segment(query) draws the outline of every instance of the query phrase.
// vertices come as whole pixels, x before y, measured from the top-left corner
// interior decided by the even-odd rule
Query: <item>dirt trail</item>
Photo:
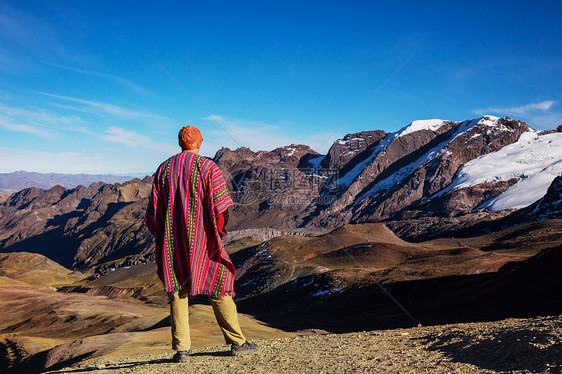
[[[549,317],[541,317],[529,319],[510,319],[494,322],[471,323],[342,334],[318,335],[256,341],[261,347],[260,353],[237,357],[226,356],[228,347],[224,345],[195,350],[189,362],[180,364],[170,362],[172,354],[141,356],[123,360],[113,360],[106,356],[84,361],[72,367],[49,373],[89,373],[104,374],[127,373],[143,374],[164,373],[464,373],[562,373],[562,315]]]

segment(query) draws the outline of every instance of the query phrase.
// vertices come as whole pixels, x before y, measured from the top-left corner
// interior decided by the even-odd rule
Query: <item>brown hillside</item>
[[[70,284],[83,278],[82,274],[78,272],[74,272],[64,267],[42,255],[24,252],[18,252],[16,253],[0,253],[0,276],[11,278],[25,283],[41,285],[61,285]]]
[[[408,247],[417,247],[418,245],[405,242],[399,238],[389,229],[383,223],[366,223],[368,224],[345,225],[326,234],[315,236],[283,236],[275,238],[267,242],[272,251],[282,259],[289,262],[299,262],[305,260],[336,250],[364,243],[382,243],[390,245]]]
[[[129,266],[118,266],[136,261],[127,259],[104,264],[109,267],[105,275],[91,276],[85,279],[78,273],[73,273],[43,256],[25,253],[1,254],[0,267],[8,276],[0,274],[0,373],[11,367],[15,373],[30,372],[69,364],[85,358],[113,352],[118,357],[128,357],[128,353],[118,353],[132,349],[139,353],[155,352],[162,353],[170,351],[169,310],[165,293],[160,282],[156,277],[154,264],[137,262]],[[190,305],[190,322],[194,348],[219,344],[224,341],[210,305]],[[247,316],[241,315],[241,325],[248,337],[284,337],[292,335],[263,325]]]

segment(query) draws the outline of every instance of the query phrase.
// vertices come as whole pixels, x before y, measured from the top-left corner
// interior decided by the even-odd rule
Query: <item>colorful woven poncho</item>
[[[204,294],[214,297],[222,297],[226,294],[234,295],[233,288],[235,269],[223,245],[217,229],[216,217],[227,210],[233,203],[224,177],[217,165],[212,160],[187,152],[183,152],[173,156],[160,165],[155,174],[145,218],[145,225],[155,238],[156,263],[158,268],[158,275],[164,284],[168,293],[187,289],[190,295]]]

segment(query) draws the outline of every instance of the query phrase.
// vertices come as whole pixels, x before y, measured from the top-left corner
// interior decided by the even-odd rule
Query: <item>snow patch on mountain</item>
[[[417,131],[426,130],[434,131],[438,130],[441,126],[445,125],[449,121],[438,119],[431,119],[427,120],[420,120],[414,121],[409,124],[401,129],[396,133],[395,137],[400,137]]]
[[[486,125],[492,128],[496,126],[498,122],[499,118],[494,116],[487,115],[485,116],[480,118],[477,124]],[[503,125],[502,128],[505,128]]]
[[[481,207],[496,211],[506,209],[517,209],[525,207],[540,199],[546,192],[549,186],[558,175],[562,175],[562,133],[555,133],[539,136],[536,131],[530,131],[522,134],[517,142],[466,163],[459,171],[452,183],[446,188],[433,196],[437,197],[448,191],[474,186],[481,183],[504,181],[514,178],[521,178],[518,182],[503,193],[485,202]]]
[[[373,150],[369,156],[365,159],[357,164],[348,172],[336,181],[335,184],[346,187],[350,185],[358,176],[377,156],[380,153],[387,147],[396,136],[396,133],[387,135],[384,139],[382,139],[379,143]]]
[[[363,143],[365,139],[358,137],[355,138],[351,138],[346,140],[342,139],[338,139],[335,143],[347,146],[355,142],[356,143]]]
[[[309,159],[308,161],[308,165],[311,169],[316,170],[317,170],[320,168],[320,164],[325,157],[325,155],[318,155],[314,157]]]

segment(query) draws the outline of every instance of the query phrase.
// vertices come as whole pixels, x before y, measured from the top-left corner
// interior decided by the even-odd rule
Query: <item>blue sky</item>
[[[562,124],[562,2],[558,1],[410,1],[381,3],[372,1],[282,1],[149,2],[136,1],[0,1],[0,172],[26,171],[76,173],[150,174],[167,157],[178,152],[177,133],[182,125],[193,124],[201,129],[204,139],[202,154],[212,156],[222,145],[232,149],[243,145],[255,150],[268,150],[293,143],[305,143],[324,154],[334,140],[348,133],[378,129],[394,132],[414,120],[436,118],[461,121],[487,114],[522,119],[536,129],[550,129]]]

